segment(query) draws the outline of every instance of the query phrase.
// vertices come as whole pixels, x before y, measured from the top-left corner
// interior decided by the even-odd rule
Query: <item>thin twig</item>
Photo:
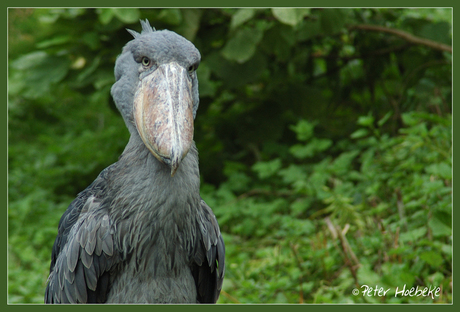
[[[355,29],[372,31],[381,32],[392,34],[397,36],[411,43],[415,44],[422,45],[438,50],[447,52],[452,53],[452,47],[445,44],[441,43],[431,40],[423,38],[417,37],[407,32],[398,29],[390,28],[382,26],[365,24],[359,25],[354,25],[347,27],[351,30]]]
[[[236,303],[242,303],[234,297],[227,293],[226,291],[222,290],[221,289],[221,294],[223,295],[227,298]]]
[[[357,271],[356,271],[360,264],[358,259],[353,251],[346,238],[345,235],[348,229],[346,225],[342,231],[337,225],[336,227],[330,219],[328,216],[324,219],[333,237],[339,239],[341,243],[345,264],[349,269],[354,279],[356,284],[358,283],[357,275]]]

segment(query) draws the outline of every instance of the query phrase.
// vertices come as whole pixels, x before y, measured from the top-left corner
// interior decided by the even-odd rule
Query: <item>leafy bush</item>
[[[389,114],[376,123],[371,116],[360,117],[358,123],[361,127],[350,136],[354,139],[337,157],[326,157],[318,162],[307,164],[302,160],[326,153],[332,148],[328,141],[314,138],[314,124],[301,120],[292,128],[300,141],[289,150],[298,161],[284,164],[278,159],[256,163],[252,168],[258,178],[250,179],[242,167],[228,172],[228,181],[215,190],[209,187],[203,196],[213,206],[222,228],[227,234],[226,238],[230,262],[224,289],[228,294],[223,302],[381,302],[381,298],[350,296],[351,290],[365,284],[373,287],[377,285],[391,290],[389,295],[394,296],[395,287],[405,285],[436,285],[442,288],[441,302],[451,301],[452,240],[451,215],[451,119],[423,113],[407,113],[403,115],[405,125],[395,138],[381,132]],[[386,296],[383,302],[432,302],[432,298],[393,298]],[[241,194],[241,181],[248,181],[243,188],[253,190]]]
[[[132,38],[124,28],[139,30],[138,20],[148,18],[157,29],[169,28],[193,41],[203,56],[198,71],[201,101],[195,125],[195,139],[199,148],[202,178],[201,195],[213,209],[223,232],[227,253],[227,271],[220,302],[263,303],[382,302],[452,302],[452,170],[451,9],[150,9],[67,9],[9,9],[9,125],[8,290],[10,303],[42,302],[49,265],[50,254],[60,216],[77,193],[89,185],[101,170],[118,159],[128,139],[128,133],[110,97],[114,63],[124,44]],[[441,287],[441,295],[435,298],[394,296],[395,288],[434,285]],[[392,290],[385,296],[353,296],[352,290],[363,285],[378,286]]]

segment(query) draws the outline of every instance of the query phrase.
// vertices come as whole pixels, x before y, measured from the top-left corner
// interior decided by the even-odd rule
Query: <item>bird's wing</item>
[[[109,284],[109,269],[119,260],[114,247],[113,232],[113,225],[108,215],[100,207],[100,200],[96,197],[100,190],[96,180],[72,202],[60,220],[58,234],[53,247],[49,278],[45,293],[45,303],[90,303],[105,302]]]
[[[222,286],[225,270],[225,247],[216,218],[211,209],[202,199],[201,202],[201,213],[198,222],[200,231],[197,234],[194,258],[195,264],[192,268],[192,273],[195,280],[197,291],[197,301],[201,303],[215,303],[219,296]]]

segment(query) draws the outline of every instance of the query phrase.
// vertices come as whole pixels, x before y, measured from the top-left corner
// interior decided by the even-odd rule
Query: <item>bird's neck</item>
[[[142,216],[143,223],[154,222],[174,222],[177,226],[186,225],[183,221],[186,216],[191,217],[200,204],[201,199],[199,193],[200,181],[198,163],[198,153],[194,143],[186,156],[182,161],[174,176],[171,176],[171,171],[169,167],[157,160],[145,146],[139,136],[133,134],[128,144],[116,165],[118,171],[122,173],[115,176],[112,182],[113,188],[113,194],[116,194],[111,203],[112,213],[117,214],[122,220],[130,216]]]

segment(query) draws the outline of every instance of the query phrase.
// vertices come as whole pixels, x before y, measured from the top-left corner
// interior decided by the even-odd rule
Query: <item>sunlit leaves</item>
[[[306,141],[312,137],[313,135],[313,131],[316,124],[316,123],[309,122],[305,120],[300,120],[297,124],[293,125],[290,126],[290,129],[294,131],[296,133],[298,141]]]
[[[133,23],[138,21],[140,16],[140,12],[139,9],[129,8],[101,8],[100,11],[99,15],[99,19],[102,24],[108,24],[114,17],[125,23]]]
[[[256,9],[248,8],[242,8],[244,9],[239,9],[233,16],[232,14],[232,19],[230,25],[230,29],[234,29],[245,23],[247,21],[254,17],[255,13],[256,13]]]
[[[301,159],[313,157],[314,155],[327,149],[331,146],[333,142],[328,139],[319,139],[313,136],[313,130],[315,126],[315,123],[311,123],[304,120],[300,120],[295,126],[291,126],[291,128],[297,135],[298,140],[307,141],[307,144],[295,144],[290,148],[290,152],[297,158]],[[313,138],[310,140],[308,139]]]
[[[276,19],[285,24],[287,24],[291,26],[295,26],[300,22],[302,21],[304,17],[310,14],[310,9],[306,8],[274,8],[273,7],[272,12]]]
[[[37,48],[42,49],[57,45],[60,45],[68,43],[72,40],[72,37],[68,35],[65,35],[61,36],[57,36],[51,39],[45,40],[38,43],[37,44]]]
[[[160,12],[157,16],[158,19],[167,23],[171,25],[179,25],[182,20],[182,15],[180,10],[178,9],[164,9],[160,11]]]
[[[452,179],[452,167],[447,164],[448,163],[443,162],[443,163],[432,164],[428,166],[425,168],[426,172],[434,175],[442,179]]]
[[[259,178],[263,179],[271,176],[277,173],[281,167],[282,165],[281,159],[277,158],[275,159],[270,161],[264,162],[259,162],[255,164],[252,168],[252,169],[258,173],[259,177]]]
[[[331,140],[327,139],[321,139],[313,138],[309,143],[305,144],[297,144],[293,145],[290,149],[290,152],[297,158],[301,159],[313,157],[315,155],[319,152],[323,151],[327,149],[331,146],[333,142]]]
[[[181,13],[181,17],[177,31],[183,35],[187,39],[193,42],[198,31],[200,27],[200,23],[203,11],[198,9],[183,9],[179,11]]]
[[[49,55],[45,52],[41,51],[36,51],[22,56],[11,63],[12,68],[16,70],[12,72],[12,76],[10,82],[12,87],[11,91],[17,94],[21,93],[21,95],[30,98],[37,98],[50,92],[51,85],[60,81],[63,79],[69,70],[70,60],[65,56]]]
[[[254,54],[256,50],[257,45],[262,38],[263,32],[256,28],[252,29],[248,28],[243,28],[238,30],[236,34],[231,38],[229,40],[225,46],[222,51],[222,55],[229,60],[235,61],[239,63],[243,63],[250,59]]]

